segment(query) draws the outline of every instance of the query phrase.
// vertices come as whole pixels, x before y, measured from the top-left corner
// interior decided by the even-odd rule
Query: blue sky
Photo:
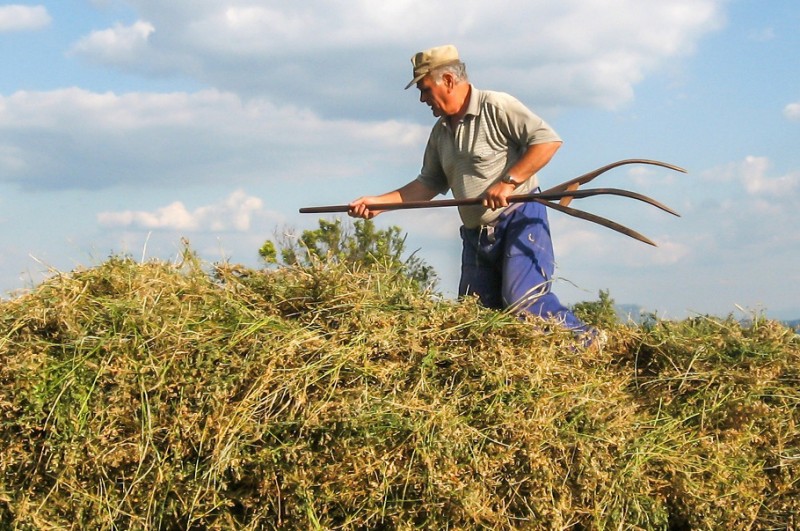
[[[800,4],[795,0],[465,0],[421,1],[313,0],[306,2],[194,0],[63,0],[0,4],[0,297],[12,297],[55,273],[97,265],[113,254],[126,253],[139,260],[176,258],[183,238],[209,263],[225,260],[256,267],[262,241],[315,226],[318,218],[296,212],[303,206],[346,203],[355,197],[395,189],[416,176],[432,118],[414,89],[402,90],[410,77],[410,55],[421,49],[450,42],[458,47],[475,86],[512,93],[552,124],[566,142],[539,179],[547,187],[618,159],[658,159],[687,168],[687,175],[649,167],[623,167],[602,176],[596,184],[637,190],[671,206],[683,214],[679,219],[642,204],[619,198],[577,199],[572,205],[617,220],[653,238],[659,247],[650,247],[598,226],[553,212],[551,218],[558,263],[555,290],[566,304],[595,298],[604,289],[619,303],[638,304],[662,317],[678,319],[699,314],[800,318],[800,148]],[[380,226],[398,225],[408,234],[407,245],[438,270],[444,294],[453,295],[459,264],[458,217],[453,209],[386,213],[375,220]]]

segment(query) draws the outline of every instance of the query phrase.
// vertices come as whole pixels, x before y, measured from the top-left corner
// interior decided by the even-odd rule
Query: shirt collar
[[[480,114],[480,99],[479,90],[472,85],[470,85],[470,98],[465,115],[465,117],[469,115],[476,115]]]
[[[479,93],[480,91],[470,84],[470,93],[468,105],[464,115],[459,122],[463,122],[468,115],[476,116],[480,114],[480,97]],[[449,122],[448,117],[444,116],[439,118],[439,123],[446,127],[449,127]]]

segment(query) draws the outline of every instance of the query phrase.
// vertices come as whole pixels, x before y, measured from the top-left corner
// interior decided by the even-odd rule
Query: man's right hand
[[[369,205],[374,205],[378,202],[376,196],[363,196],[349,203],[348,216],[366,219],[372,219],[383,211],[376,209],[371,209]]]
[[[381,203],[397,203],[411,201],[426,201],[431,199],[438,193],[417,180],[413,180],[397,190],[376,196],[364,196],[357,199],[348,204],[348,216],[366,219],[371,219],[383,212],[385,212],[379,208]]]

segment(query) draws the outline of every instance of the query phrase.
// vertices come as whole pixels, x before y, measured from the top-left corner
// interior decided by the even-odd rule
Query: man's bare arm
[[[378,206],[382,203],[395,203],[411,201],[425,201],[430,200],[439,193],[417,180],[413,180],[399,189],[377,196],[363,196],[353,201],[348,205],[349,209],[348,214],[353,217],[357,217],[365,219],[369,219],[373,218],[382,212]]]
[[[560,141],[531,145],[519,160],[507,172],[518,182],[524,182],[540,170],[547,164],[562,145]],[[514,194],[515,185],[499,182],[488,188],[485,194],[484,206],[494,209],[508,206],[507,197]]]

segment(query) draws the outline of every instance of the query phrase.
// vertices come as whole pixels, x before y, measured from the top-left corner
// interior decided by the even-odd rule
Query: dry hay
[[[479,308],[473,301],[440,301],[391,270],[350,271],[336,266],[255,271],[223,264],[209,276],[188,253],[183,264],[143,263],[115,257],[98,267],[53,278],[26,295],[0,303],[0,527],[50,529],[477,529],[725,528],[785,529],[797,527],[800,442],[798,419],[800,345],[791,331],[764,319],[743,327],[731,320],[700,318],[680,323],[656,322],[644,327],[616,326],[603,352],[586,352],[560,329]]]

